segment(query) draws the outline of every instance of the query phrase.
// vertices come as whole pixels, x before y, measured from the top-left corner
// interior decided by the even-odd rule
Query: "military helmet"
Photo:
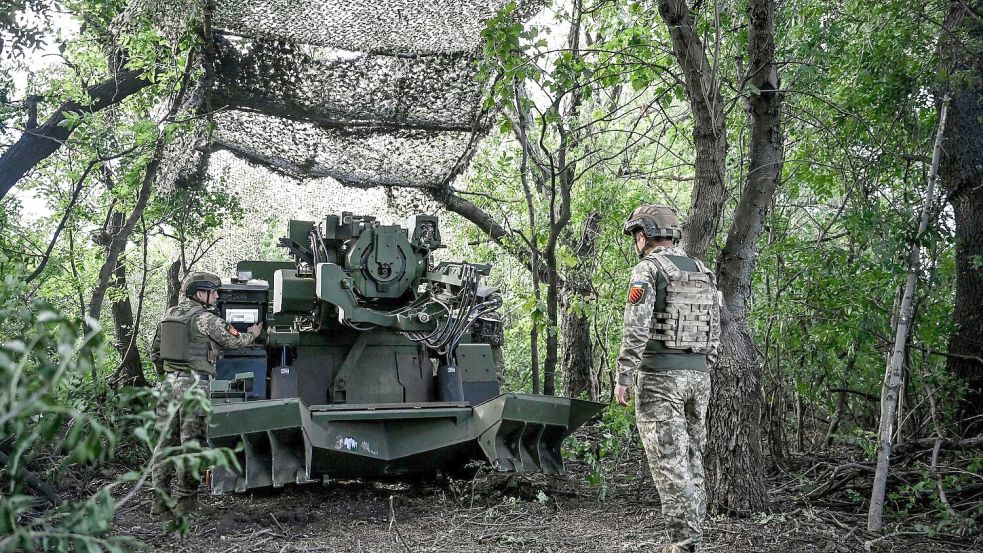
[[[682,238],[682,230],[675,212],[669,207],[661,205],[639,205],[631,214],[625,223],[623,233],[631,236],[635,230],[641,230],[649,238],[669,238],[677,240]]]
[[[182,291],[183,295],[189,298],[193,297],[198,290],[213,290],[221,286],[221,279],[213,273],[199,271],[189,274],[184,280],[182,286]]]

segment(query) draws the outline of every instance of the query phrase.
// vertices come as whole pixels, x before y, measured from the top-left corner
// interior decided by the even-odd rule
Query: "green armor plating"
[[[714,306],[718,304],[719,298],[715,283],[715,278],[702,261],[694,259],[699,271],[686,271],[679,268],[665,254],[658,253],[647,256],[657,264],[667,282],[665,312],[655,312],[652,317],[651,334],[652,339],[662,341],[666,348],[706,354],[710,351],[712,328],[719,323],[714,315]]]

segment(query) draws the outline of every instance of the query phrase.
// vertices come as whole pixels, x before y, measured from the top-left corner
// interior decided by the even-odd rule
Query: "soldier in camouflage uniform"
[[[182,445],[193,440],[204,446],[206,440],[207,420],[205,413],[182,406],[174,417],[169,414],[169,405],[180,400],[188,390],[197,387],[207,395],[209,382],[215,373],[215,362],[218,350],[238,349],[252,343],[262,330],[260,323],[249,327],[247,333],[242,333],[207,309],[216,302],[221,281],[217,275],[197,271],[187,277],[182,286],[182,296],[177,306],[169,308],[157,328],[151,351],[151,359],[158,373],[164,377],[159,383],[160,399],[156,411],[159,426],[164,434],[162,448]],[[154,504],[154,512],[159,513],[166,508],[166,498],[173,498],[179,511],[186,512],[197,508],[196,494],[199,482],[190,472],[166,462],[156,462],[152,473],[154,484],[162,499]]]
[[[676,215],[668,207],[643,205],[634,211],[624,226],[624,233],[634,236],[636,249],[641,260],[633,269],[625,314],[623,342],[617,363],[618,377],[615,393],[618,404],[628,405],[631,384],[637,388],[636,420],[660,499],[671,544],[662,549],[663,553],[700,552],[703,539],[702,525],[707,508],[702,455],[706,442],[706,417],[711,388],[709,367],[715,359],[719,341],[719,295],[716,289],[714,276],[701,261],[688,256],[677,244],[682,235]]]

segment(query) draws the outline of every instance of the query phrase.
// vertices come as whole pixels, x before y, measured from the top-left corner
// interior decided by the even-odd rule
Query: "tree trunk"
[[[599,389],[598,383],[593,382],[593,345],[590,334],[591,328],[591,321],[582,309],[570,305],[569,297],[564,302],[562,328],[562,365],[566,396],[575,398],[587,392],[589,399],[597,400]]]
[[[559,339],[558,332],[559,320],[558,316],[559,308],[559,281],[555,278],[551,278],[548,284],[546,296],[547,315],[546,338],[545,342],[546,349],[543,367],[543,394],[551,396],[555,396],[555,374],[559,359]],[[557,274],[555,248],[546,247],[544,256],[547,261],[548,270],[553,275]]]
[[[831,418],[823,444],[824,449],[828,449],[832,444],[847,408],[847,393],[839,390],[835,408]]]
[[[116,386],[134,386],[147,387],[148,383],[143,373],[142,363],[136,341],[133,311],[127,287],[126,270],[125,262],[120,259],[114,272],[114,278],[113,287],[120,291],[120,299],[115,301],[111,305],[111,313],[113,318],[115,330],[115,341],[114,346],[119,352],[121,363],[109,380]],[[123,214],[117,211],[114,215],[113,227],[117,228],[123,224]]]
[[[166,306],[168,308],[176,306],[179,302],[181,283],[181,274],[182,265],[180,259],[175,259],[168,267],[166,275],[167,294],[166,297],[167,301]]]
[[[560,140],[556,155],[559,171],[549,180],[549,234],[543,256],[548,272],[547,307],[548,323],[546,341],[546,353],[543,368],[543,390],[545,395],[555,395],[555,375],[559,360],[559,318],[561,287],[564,281],[559,277],[557,253],[557,248],[562,237],[568,233],[567,226],[571,219],[571,198],[577,175],[576,160],[570,160],[580,141],[578,123],[582,96],[577,91],[578,85],[574,82],[562,115],[556,124]],[[569,50],[576,60],[582,56],[579,46],[581,30],[582,5],[581,0],[574,0],[571,22],[568,38]]]
[[[695,151],[695,181],[690,208],[684,227],[683,248],[690,256],[705,259],[708,246],[717,233],[723,209],[725,192],[724,179],[726,156],[726,139],[724,111],[718,76],[708,60],[703,42],[694,28],[693,17],[686,0],[660,0],[658,4],[660,14],[667,26],[673,45],[673,53],[684,74],[685,91],[693,114],[694,128],[693,132]]]
[[[887,365],[881,393],[881,405],[876,466],[869,507],[867,529],[873,532],[880,531],[883,525],[883,510],[895,424],[901,389],[903,369],[911,320],[913,298],[921,262],[921,248],[919,243],[927,229],[929,220],[942,150],[943,135],[946,124],[947,98],[942,105],[939,124],[927,186],[918,229],[910,253],[905,289],[902,298],[892,354]]]
[[[597,400],[599,395],[599,383],[594,381],[593,360],[594,356],[590,316],[585,307],[590,302],[590,280],[591,264],[596,252],[596,238],[600,230],[600,214],[593,211],[585,222],[579,243],[574,252],[578,262],[577,266],[568,277],[563,296],[562,317],[562,365],[565,387],[565,392],[568,397],[577,397],[586,392],[592,400]]]
[[[833,413],[831,417],[823,443],[823,449],[827,449],[831,446],[848,407],[848,401],[847,392],[842,389],[837,392],[837,399]],[[857,359],[857,354],[855,352],[850,354],[849,358],[845,367],[844,374],[849,375],[853,374]],[[843,382],[843,388],[847,388],[848,382]],[[831,389],[830,393],[835,393]]]
[[[722,353],[713,371],[713,390],[710,408],[708,443],[705,461],[708,504],[712,512],[746,515],[764,509],[767,505],[767,496],[763,474],[759,418],[750,418],[751,414],[760,416],[760,398],[761,390],[760,373],[747,373],[747,367],[758,364],[758,357],[744,319],[722,317]]]
[[[947,369],[965,385],[967,391],[957,410],[963,437],[978,434],[983,428],[983,308],[983,179],[983,62],[983,23],[978,16],[983,10],[983,1],[952,0],[945,28],[953,30],[947,40],[943,40],[943,58],[950,76],[949,92],[951,99],[949,122],[945,130],[945,151],[940,170],[940,177],[954,214],[956,239],[955,251],[956,271],[956,290],[953,316],[956,327],[950,339]]]
[[[713,388],[708,419],[708,441],[705,461],[709,511],[747,513],[763,509],[767,502],[762,470],[759,429],[761,372],[758,356],[749,334],[743,310],[745,293],[738,286],[749,281],[750,265],[745,279],[734,279],[730,289],[721,288],[730,299],[721,310],[722,328],[720,353],[713,375]],[[684,74],[684,83],[694,122],[695,180],[690,210],[684,228],[683,247],[690,256],[704,259],[711,240],[716,236],[723,209],[726,144],[725,119],[719,81],[715,69],[708,60],[704,45],[694,27],[693,16],[685,0],[659,0],[659,11],[672,39],[674,55]],[[735,240],[735,257],[751,260],[757,235],[747,231]],[[733,299],[739,298],[733,305],[739,312],[733,313],[728,309]],[[735,220],[736,224],[746,225],[749,231],[754,227],[747,222]],[[750,252],[745,245],[751,237]]]
[[[16,142],[7,149],[0,158],[0,198],[1,200],[22,177],[66,142],[74,129],[66,123],[65,112],[95,112],[115,104],[145,88],[151,83],[142,77],[143,70],[133,70],[120,73],[103,82],[88,88],[86,92],[93,102],[85,107],[74,101],[65,102],[39,127],[25,131]]]
[[[750,0],[748,8],[749,83],[758,90],[749,99],[750,136],[748,179],[738,204],[719,264],[719,286],[726,302],[721,314],[726,331],[722,336],[720,359],[714,371],[709,437],[707,450],[708,490],[714,510],[719,512],[746,513],[767,509],[767,500],[758,425],[762,408],[760,388],[762,379],[761,360],[751,338],[747,321],[747,300],[750,296],[752,276],[757,256],[757,243],[764,227],[764,218],[778,185],[784,157],[780,115],[783,98],[774,57],[774,0]]]

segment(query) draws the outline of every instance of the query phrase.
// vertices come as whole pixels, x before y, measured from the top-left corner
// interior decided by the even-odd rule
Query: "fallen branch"
[[[942,446],[949,450],[963,450],[983,447],[983,433],[974,437],[962,439],[945,439],[933,437],[921,439],[910,442],[898,447],[898,452],[910,453],[914,450],[919,449],[927,450],[934,447],[937,440],[941,439]]]
[[[58,507],[63,501],[60,497],[49,484],[41,479],[34,473],[23,468],[20,473],[25,484],[31,489],[39,493],[53,505]],[[8,456],[0,451],[0,467],[6,466],[8,460]]]
[[[829,475],[829,480],[821,486],[809,492],[806,496],[809,499],[814,500],[824,497],[842,489],[848,484],[862,474],[874,472],[874,467],[857,463],[847,463],[847,464],[836,466]],[[836,477],[842,473],[844,473],[842,477],[838,479]]]
[[[956,521],[959,527],[961,536],[969,530],[968,529],[963,519],[952,507],[947,497],[944,489],[941,475],[938,468],[938,459],[943,439],[937,438],[933,448],[931,462],[931,473],[936,483],[938,492],[939,500],[945,508],[950,519]]]
[[[394,501],[394,496],[390,495],[389,501],[390,511],[390,519],[389,530],[391,533],[394,529],[399,542],[404,546],[406,553],[412,553],[412,550],[405,540],[399,528],[395,518]]]

